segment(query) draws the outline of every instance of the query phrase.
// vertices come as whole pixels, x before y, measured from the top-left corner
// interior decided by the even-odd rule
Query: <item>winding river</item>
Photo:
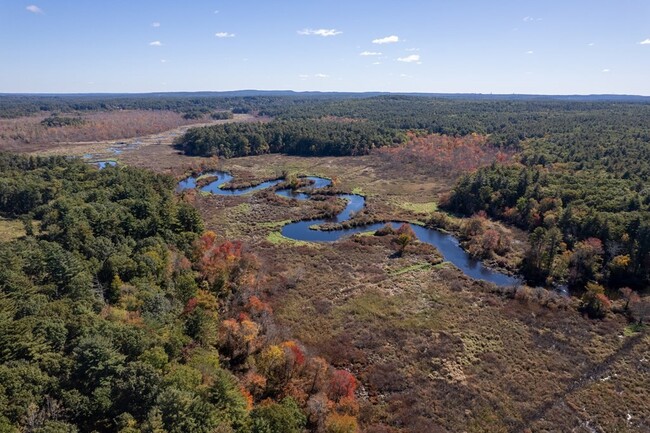
[[[453,236],[442,231],[413,224],[409,224],[413,230],[418,240],[432,245],[438,249],[443,256],[444,260],[452,263],[467,275],[473,278],[490,282],[500,286],[510,286],[519,284],[521,280],[486,267],[479,261],[472,258],[461,248],[457,239]],[[282,235],[288,238],[301,241],[320,242],[334,242],[342,238],[353,234],[377,230],[388,223],[395,228],[404,223],[396,221],[383,222],[359,226],[352,228],[327,231],[315,230],[309,227],[330,223],[341,223],[351,218],[352,214],[363,209],[365,205],[365,199],[362,195],[350,194],[340,194],[336,196],[346,200],[347,204],[344,210],[333,218],[328,218],[298,221],[287,224],[281,230]],[[284,179],[266,181],[257,185],[240,189],[224,189],[220,188],[234,178],[229,173],[218,171],[213,171],[200,176],[189,177],[179,182],[176,188],[177,192],[197,188],[197,180],[206,175],[217,179],[202,187],[201,191],[208,192],[219,195],[228,195],[237,196],[247,194],[277,185]],[[278,195],[299,200],[310,200],[310,194],[298,192],[288,189],[282,189],[275,191]],[[310,186],[314,189],[324,188],[331,185],[331,180],[311,176],[306,178],[314,183]]]

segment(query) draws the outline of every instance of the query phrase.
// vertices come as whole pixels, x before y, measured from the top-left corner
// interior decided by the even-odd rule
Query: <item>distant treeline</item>
[[[550,135],[583,134],[577,138],[584,139],[586,134],[593,136],[592,128],[596,127],[601,131],[606,129],[615,134],[624,130],[628,131],[641,128],[641,134],[650,117],[650,103],[627,103],[607,101],[587,102],[524,99],[500,100],[454,99],[410,96],[380,96],[371,98],[338,99],[304,102],[296,101],[282,105],[273,105],[260,110],[261,114],[283,119],[307,119],[332,117],[369,120],[383,127],[404,130],[422,130],[432,133],[460,136],[475,133],[489,135],[489,142],[495,145],[517,148],[523,140],[546,137]]]
[[[283,153],[308,156],[323,155],[341,156],[346,155],[365,155],[372,149],[405,141],[405,134],[397,130],[382,127],[370,122],[344,122],[313,120],[294,120],[290,121],[275,121],[268,123],[232,123],[199,128],[193,128],[177,140],[177,146],[189,155],[218,156],[226,158],[271,153]]]
[[[115,96],[111,95],[47,96],[7,95],[0,96],[0,118],[13,118],[32,115],[44,112],[54,112],[63,113],[126,110],[164,110],[182,113],[191,113],[230,110],[236,113],[247,113],[256,111],[263,106],[271,106],[281,103],[281,99],[276,98],[204,97],[169,96],[164,94],[160,96]]]

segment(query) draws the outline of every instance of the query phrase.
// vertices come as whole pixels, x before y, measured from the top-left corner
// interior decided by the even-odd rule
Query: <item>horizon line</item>
[[[367,94],[384,95],[402,95],[463,96],[532,97],[629,97],[650,98],[650,95],[626,93],[569,93],[565,94],[559,93],[520,93],[444,92],[410,91],[376,91],[372,90],[366,91],[310,90],[275,89],[265,89],[244,88],[232,90],[179,90],[123,92],[116,91],[96,92],[0,92],[0,97],[9,96],[84,96],[148,95],[181,94],[221,94],[250,92],[265,93],[321,94],[332,94],[361,95]]]

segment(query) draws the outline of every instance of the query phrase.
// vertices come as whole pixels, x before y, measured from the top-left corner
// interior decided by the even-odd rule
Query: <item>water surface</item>
[[[345,209],[333,218],[326,218],[293,222],[283,226],[281,232],[283,236],[294,240],[314,242],[333,242],[354,234],[377,230],[389,223],[393,228],[397,228],[404,223],[395,221],[383,222],[359,226],[353,228],[324,231],[312,228],[328,223],[342,223],[350,219],[354,213],[362,210],[365,206],[365,197],[355,194],[338,194],[337,197],[345,199],[347,203]],[[500,286],[511,286],[521,283],[520,279],[497,271],[484,266],[482,262],[471,257],[461,248],[457,239],[452,235],[436,229],[424,227],[409,223],[419,241],[432,245],[438,249],[445,260],[452,263],[467,275],[473,278],[490,282]],[[200,190],[220,195],[243,195],[274,186],[284,180],[275,180],[267,181],[251,187],[231,190],[224,190],[219,187],[231,181],[233,177],[228,173],[218,171],[207,173],[218,178]],[[298,192],[288,189],[283,189],[275,192],[280,196],[300,200],[309,200],[312,196],[305,192]],[[331,180],[319,177],[311,176],[307,178],[313,181],[311,188],[317,190],[331,185]],[[197,176],[188,178],[180,182],[177,187],[177,191],[196,188]]]

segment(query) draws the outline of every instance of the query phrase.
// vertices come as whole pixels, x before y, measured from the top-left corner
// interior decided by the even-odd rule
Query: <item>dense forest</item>
[[[80,161],[58,157],[23,157],[0,154],[0,214],[23,220],[26,236],[0,245],[0,432],[65,432],[88,431],[151,432],[301,432],[305,428],[336,432],[355,432],[358,407],[355,396],[356,379],[347,371],[334,369],[321,358],[310,357],[299,342],[282,339],[275,326],[272,309],[259,296],[260,276],[258,259],[239,244],[203,230],[202,221],[195,209],[173,194],[174,182],[171,178],[132,168],[96,169]]]
[[[483,211],[531,231],[531,248],[524,263],[523,272],[532,283],[568,283],[571,287],[582,288],[591,280],[615,287],[630,285],[644,289],[650,284],[650,192],[648,181],[650,177],[650,124],[645,105],[634,112],[627,112],[625,108],[612,107],[607,118],[602,113],[582,114],[571,121],[571,116],[567,115],[562,128],[552,129],[542,137],[532,138],[521,142],[516,163],[506,165],[495,164],[463,177],[456,186],[447,203],[450,209],[467,214]]]
[[[382,128],[371,122],[343,122],[312,120],[292,120],[290,121],[274,121],[269,123],[225,124],[190,129],[186,134],[178,139],[177,146],[189,155],[218,156],[226,158],[271,153],[282,153],[307,156],[328,155],[337,156],[350,155],[354,156],[367,154],[374,148],[405,142],[405,134],[393,129]]]

